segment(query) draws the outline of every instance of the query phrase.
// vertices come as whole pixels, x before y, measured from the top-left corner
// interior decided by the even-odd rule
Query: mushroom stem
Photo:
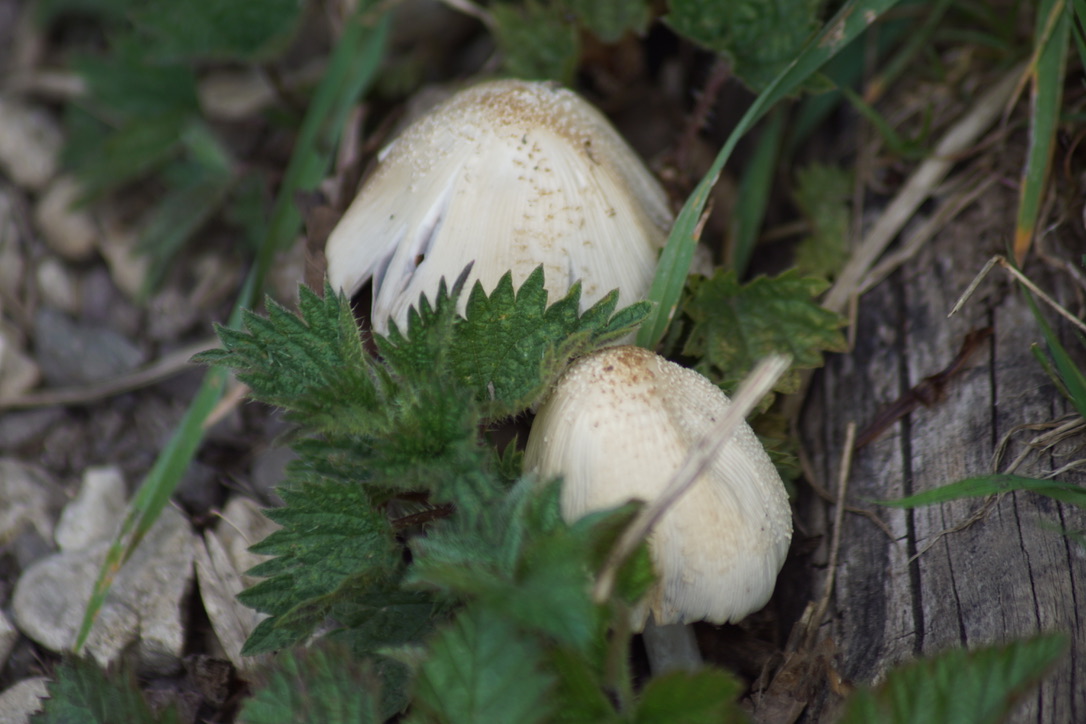
[[[677,624],[657,625],[650,616],[642,633],[651,671],[654,677],[676,670],[694,671],[703,667],[704,663],[697,644],[695,633],[691,624]]]

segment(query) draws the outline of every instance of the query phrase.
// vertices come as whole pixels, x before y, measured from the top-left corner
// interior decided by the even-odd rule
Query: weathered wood
[[[802,420],[803,437],[815,474],[827,488],[836,480],[846,424],[854,420],[862,429],[884,406],[952,361],[968,331],[991,325],[995,331],[949,385],[943,402],[914,412],[856,454],[850,478],[849,501],[876,511],[894,533],[894,541],[865,517],[849,514],[845,519],[828,632],[837,646],[839,673],[858,683],[874,681],[899,662],[961,646],[974,647],[1031,636],[1043,631],[1062,631],[1072,638],[1071,652],[1016,711],[1014,722],[1086,722],[1086,614],[1086,548],[1060,531],[1086,529],[1086,510],[1032,494],[1006,494],[985,516],[957,532],[941,533],[960,525],[982,506],[982,501],[961,501],[907,511],[875,506],[869,501],[896,498],[990,471],[998,442],[1018,425],[1050,421],[1072,411],[1030,352],[1030,344],[1044,342],[1025,301],[1001,270],[994,271],[961,313],[948,320],[946,313],[990,255],[1001,252],[1013,223],[1014,195],[1003,191],[988,195],[933,241],[920,255],[861,299],[854,352],[833,357],[814,380]],[[800,498],[798,531],[821,540],[806,570],[817,571],[814,590],[819,590],[825,569],[832,509],[809,492]],[[1037,282],[1073,306],[1070,281],[1036,262],[1025,270]],[[1039,477],[1070,461],[1047,455],[1033,458],[1017,472]],[[1033,433],[1016,434],[1003,463],[1010,463]],[[1082,483],[1086,476],[1071,472],[1060,478]],[[812,720],[829,713],[814,706]],[[1068,348],[1079,346],[1065,333]]]

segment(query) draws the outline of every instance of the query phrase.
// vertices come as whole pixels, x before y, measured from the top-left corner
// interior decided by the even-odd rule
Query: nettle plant
[[[202,354],[201,362],[232,368],[256,399],[282,408],[299,429],[292,446],[299,455],[280,490],[285,505],[266,512],[282,528],[253,549],[274,557],[251,572],[266,579],[240,595],[242,602],[268,615],[246,643],[245,654],[281,651],[239,716],[244,721],[381,721],[401,714],[411,722],[728,721],[746,717],[736,700],[743,687],[732,675],[712,667],[658,674],[637,691],[630,666],[631,638],[648,605],[663,621],[685,620],[675,582],[688,574],[667,569],[670,552],[641,543],[617,558],[640,521],[643,502],[607,497],[572,514],[556,466],[524,465],[516,444],[494,438],[503,421],[527,417],[555,388],[571,360],[591,358],[601,380],[625,358],[656,357],[632,347],[612,360],[589,353],[630,337],[652,308],[645,301],[619,309],[620,290],[599,293],[612,280],[647,287],[647,277],[613,271],[645,245],[658,247],[663,234],[651,217],[634,225],[609,211],[657,197],[654,185],[607,124],[573,95],[547,86],[504,82],[466,91],[402,134],[329,240],[330,277],[351,292],[368,278],[373,285],[372,349],[363,342],[348,296],[328,282],[321,296],[303,287],[297,315],[269,299],[267,318],[247,313],[244,331],[219,328],[224,348]],[[1053,637],[918,665],[898,673],[880,692],[864,691],[853,699],[846,721],[869,721],[900,712],[902,690],[930,687],[926,702],[944,700],[967,655],[984,690],[1001,692],[982,704],[997,718],[1064,646]],[[784,491],[750,430],[742,431],[712,476],[743,511],[752,507],[779,529],[764,560],[743,549],[734,567],[755,566],[760,584],[733,579],[733,566],[720,562],[725,587],[759,589],[718,611],[716,601],[696,602],[689,618],[736,619],[763,604],[787,549],[789,524]],[[507,206],[532,215],[538,233],[502,232],[455,205],[481,215]],[[636,405],[616,406],[617,416],[653,407],[650,365],[621,370],[636,377]],[[692,404],[689,419],[667,407],[673,430],[726,414],[726,404],[703,410]],[[692,300],[724,298],[725,275],[694,287]],[[570,413],[560,404],[540,434],[556,442]],[[761,482],[740,495],[731,476],[744,467],[759,469]],[[579,420],[586,438],[596,428],[622,435],[598,410]],[[809,299],[804,308],[809,329],[837,330]],[[448,285],[448,266],[463,262],[464,249],[489,263],[468,266]],[[434,132],[470,146],[470,154],[431,139]],[[690,338],[709,335],[707,318],[693,321]],[[585,228],[600,251],[580,256]],[[818,355],[820,334],[808,334],[808,354]],[[691,374],[658,363],[660,377]],[[592,281],[592,302],[582,300],[582,278]],[[688,575],[716,576],[697,560]],[[591,406],[592,389],[570,394]],[[654,560],[663,570],[664,586],[658,589]],[[403,198],[386,197],[390,180]],[[734,541],[720,550],[743,548],[748,541]],[[572,205],[574,218],[553,219]]]
[[[637,266],[613,275],[591,271],[636,255],[611,249],[589,265],[558,236],[587,227],[601,239],[622,238],[652,263],[667,238],[668,211],[655,184],[594,110],[574,110],[597,127],[589,145],[575,132],[572,150],[552,147],[523,132],[504,147],[478,119],[451,133],[479,145],[466,155],[437,142],[430,157],[394,145],[377,175],[427,202],[407,220],[394,193],[379,210],[351,209],[329,244],[330,280],[321,294],[302,288],[297,313],[268,300],[266,317],[246,312],[243,328],[219,328],[224,348],[201,355],[200,362],[233,370],[257,400],[282,408],[296,428],[292,446],[298,455],[279,491],[285,504],[266,513],[283,527],[253,549],[273,557],[251,572],[265,580],[241,594],[242,602],[268,615],[248,640],[244,653],[280,652],[254,679],[238,720],[250,722],[380,722],[396,716],[412,722],[601,722],[728,721],[744,719],[737,679],[714,667],[667,673],[636,687],[629,664],[633,624],[658,580],[644,542],[615,566],[613,555],[643,508],[635,501],[568,519],[563,516],[562,481],[525,472],[517,445],[496,434],[506,420],[527,420],[571,362],[630,338],[646,318],[653,323],[650,338],[728,391],[768,352],[789,353],[794,368],[774,389],[795,390],[797,369],[819,366],[823,351],[842,348],[839,320],[812,301],[826,283],[791,271],[742,283],[736,269],[686,280],[694,232],[707,192],[734,145],[731,140],[679,216],[661,260],[677,290],[666,306],[640,301],[663,276]],[[843,721],[996,721],[1065,648],[1056,636],[986,650],[954,653],[892,672],[879,689],[860,689],[849,703]],[[720,3],[674,0],[666,21],[678,32],[728,56],[753,87],[769,87],[744,119],[745,128],[859,33],[864,9],[874,17],[894,2],[852,2],[792,64],[821,2],[792,3],[802,22],[762,18],[775,32],[794,27],[796,36],[742,43],[742,34],[704,35]],[[560,78],[578,49],[567,18],[575,17],[602,39],[647,26],[652,4],[637,0],[594,3],[572,1],[489,5],[498,44],[507,50],[509,69],[558,57],[560,70],[524,74]],[[174,721],[173,709],[153,712],[129,683],[110,679],[85,661],[63,663],[40,720]],[[539,221],[553,244],[545,250],[500,246],[519,237],[515,228],[503,233],[478,203],[460,219],[451,210],[466,192],[460,182],[519,158],[534,170],[547,157],[553,179],[508,177],[476,198],[518,188],[544,199]],[[372,345],[361,334],[349,298],[368,277],[373,283]],[[604,215],[550,220],[576,203],[602,200]],[[445,164],[444,182],[427,187],[416,172]],[[737,15],[722,26],[749,29],[738,21],[756,3],[727,3]],[[586,156],[589,166],[563,165],[569,152]],[[360,267],[346,266],[366,234]],[[776,567],[787,543],[781,533],[770,566]],[[520,42],[522,38],[556,38],[555,44]],[[286,28],[296,4],[282,4]]]

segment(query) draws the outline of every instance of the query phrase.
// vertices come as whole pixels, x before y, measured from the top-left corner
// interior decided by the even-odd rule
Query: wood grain
[[[1072,638],[1071,650],[1032,696],[1019,703],[1013,722],[1086,722],[1086,548],[1060,531],[1086,529],[1086,511],[1033,494],[1017,493],[1004,496],[980,519],[958,531],[942,534],[970,519],[985,503],[974,499],[908,510],[876,507],[872,500],[896,498],[993,470],[993,455],[1000,440],[1018,425],[1048,421],[1072,411],[1030,352],[1030,345],[1044,342],[1025,301],[1002,273],[994,273],[959,315],[946,320],[946,314],[987,258],[1004,250],[1004,234],[1013,227],[1014,195],[998,189],[963,214],[912,261],[861,299],[854,352],[832,358],[815,380],[802,417],[802,437],[815,474],[824,486],[835,479],[845,428],[850,419],[863,428],[882,408],[952,361],[969,331],[991,325],[995,331],[948,386],[943,401],[914,411],[856,454],[851,475],[849,501],[876,511],[894,533],[894,541],[861,515],[846,515],[828,632],[837,647],[839,673],[857,683],[876,681],[897,663],[960,646],[974,647],[1061,630]],[[797,529],[819,542],[808,560],[814,591],[822,584],[832,509],[809,491],[800,495]],[[1036,262],[1026,267],[1027,274],[1073,310],[1076,299],[1069,279]],[[1039,477],[1070,461],[1050,454],[1033,457],[1018,473]],[[1018,433],[1004,462],[1012,460],[1035,433]],[[829,707],[817,704],[807,711],[811,722],[830,717]],[[1081,349],[1064,327],[1065,344],[1082,360]],[[1060,478],[1082,484],[1086,476],[1073,472]],[[1085,444],[1081,438],[1063,443],[1064,451]]]

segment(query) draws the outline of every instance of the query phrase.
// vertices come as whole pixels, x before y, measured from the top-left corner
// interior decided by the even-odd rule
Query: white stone
[[[201,597],[213,629],[226,655],[239,670],[248,670],[258,663],[258,657],[242,657],[241,651],[246,641],[256,627],[267,616],[240,603],[236,597],[245,587],[240,571],[222,543],[213,531],[205,531],[204,541],[197,541],[195,562]]]
[[[17,396],[34,387],[41,378],[40,370],[32,358],[19,348],[0,324],[0,400],[7,400]]]
[[[80,311],[79,279],[71,270],[55,257],[44,258],[38,265],[35,274],[37,286],[43,303],[73,315],[77,315]]]
[[[74,177],[65,175],[55,179],[45,191],[35,207],[34,219],[48,247],[65,259],[71,261],[85,261],[93,255],[100,233],[94,218],[85,206],[77,205],[83,190]]]
[[[61,132],[55,119],[43,109],[33,107],[21,101],[0,95],[0,169],[20,186],[35,191],[42,190],[56,173],[60,149],[63,141]]]
[[[0,544],[10,542],[28,528],[34,528],[39,536],[46,541],[51,541],[53,537],[55,516],[63,501],[63,492],[57,484],[51,480],[45,472],[28,464],[12,459],[0,459],[0,514]]]
[[[50,680],[45,677],[36,677],[20,681],[7,689],[0,694],[0,724],[28,724],[31,716],[42,709],[42,699],[48,697],[47,684]]]
[[[175,509],[167,507],[126,564],[119,571],[87,641],[85,651],[104,667],[116,663],[126,649],[135,644],[141,672],[147,675],[171,674],[179,667],[184,641],[182,601],[192,578],[194,549],[193,535],[186,519]],[[23,633],[52,651],[70,651],[75,643],[84,612],[110,543],[100,543],[81,551],[62,552],[40,560],[25,571],[16,585],[12,601],[15,622]]]
[[[140,298],[148,275],[149,261],[148,256],[139,254],[136,250],[138,239],[137,233],[117,219],[107,219],[104,224],[104,231],[99,239],[98,248],[108,265],[114,284],[130,299]]]
[[[223,523],[217,527],[217,537],[226,550],[235,568],[242,574],[242,581],[245,587],[249,587],[263,579],[247,575],[248,571],[259,563],[267,560],[271,557],[250,552],[249,548],[262,540],[281,527],[264,515],[259,505],[250,499],[240,496],[233,496],[222,512]]]
[[[55,535],[57,545],[63,551],[78,551],[94,544],[112,540],[125,514],[126,487],[122,472],[116,465],[86,469],[79,493],[62,511]]]

